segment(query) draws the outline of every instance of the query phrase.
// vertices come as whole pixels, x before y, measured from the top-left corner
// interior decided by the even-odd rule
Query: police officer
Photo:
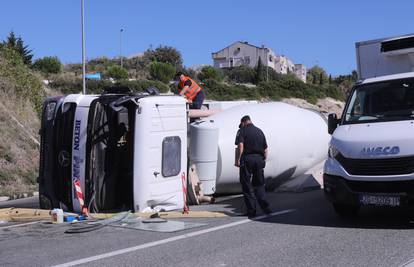
[[[240,129],[236,137],[236,141],[238,144],[238,156],[236,151],[236,160],[235,165],[240,168],[240,182],[242,187],[244,199],[247,209],[247,215],[250,219],[256,216],[256,200],[264,213],[269,214],[271,210],[266,199],[264,174],[265,162],[268,153],[268,149],[266,139],[262,131],[252,123],[250,117],[247,115],[241,119]]]

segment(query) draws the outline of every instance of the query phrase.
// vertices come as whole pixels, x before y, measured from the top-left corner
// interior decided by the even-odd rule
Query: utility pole
[[[123,67],[123,63],[122,52],[122,34],[123,30],[121,27],[120,32],[120,66]]]
[[[85,94],[86,94],[86,56],[85,41],[84,22],[84,0],[81,0],[81,18],[82,36],[82,76],[83,84],[82,93]]]

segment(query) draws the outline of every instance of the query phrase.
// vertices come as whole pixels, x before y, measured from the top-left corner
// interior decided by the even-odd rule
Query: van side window
[[[179,136],[172,136],[168,137],[165,137],[163,141],[162,148],[162,173],[163,177],[168,177],[175,176],[179,174],[181,169],[181,140]]]

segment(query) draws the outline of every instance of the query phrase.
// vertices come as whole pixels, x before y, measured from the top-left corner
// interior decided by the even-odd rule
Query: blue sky
[[[354,42],[414,32],[414,23],[413,19],[414,1],[410,0],[389,1],[385,0],[349,0],[345,1],[323,0],[257,0],[253,1],[235,0],[182,1],[158,0],[143,1],[137,0],[85,0],[85,14],[87,58],[102,56],[113,57],[119,55],[119,30],[123,28],[122,46],[123,54],[128,55],[142,52],[151,46],[168,45],[173,46],[181,51],[186,66],[202,64],[212,64],[211,53],[220,49],[237,40],[242,40],[259,46],[263,44],[271,48],[278,54],[283,54],[289,57],[296,63],[303,63],[308,66],[318,64],[334,75],[345,74],[355,69],[355,55]],[[57,56],[65,63],[81,61],[80,8],[80,0],[11,0],[3,1],[0,13],[0,39],[5,39],[11,30],[20,35],[33,51],[36,58],[49,55]]]

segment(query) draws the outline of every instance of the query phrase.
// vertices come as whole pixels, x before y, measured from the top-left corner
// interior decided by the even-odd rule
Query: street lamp
[[[122,34],[123,30],[121,27],[120,32],[120,63],[121,67],[123,67],[123,63],[122,52]]]
[[[84,23],[84,0],[81,0],[81,19],[82,37],[82,76],[83,84],[82,93],[85,94],[86,94],[86,55],[85,42]]]

